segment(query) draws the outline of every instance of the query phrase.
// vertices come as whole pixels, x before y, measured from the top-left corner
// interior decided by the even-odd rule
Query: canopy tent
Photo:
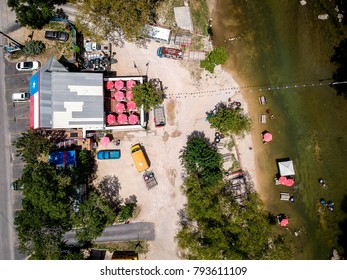
[[[129,111],[132,111],[136,109],[136,105],[134,101],[131,101],[127,103],[127,107]]]
[[[280,176],[294,176],[295,174],[293,163],[294,162],[290,160],[288,161],[278,162],[279,172]]]
[[[133,87],[136,83],[134,80],[128,80],[126,83],[127,90],[128,89],[132,89]]]
[[[133,92],[130,90],[126,92],[126,99],[130,100],[130,102],[133,98]]]
[[[113,88],[114,88],[114,83],[111,81],[107,81],[106,84],[106,88],[109,90]]]
[[[125,94],[124,96],[124,92],[120,91],[116,91],[114,95],[116,100],[119,101],[120,101],[124,100]]]
[[[109,114],[108,113],[107,118],[106,120],[108,124],[115,124],[116,122],[116,116],[113,114]]]
[[[127,115],[123,114],[120,114],[117,119],[119,123],[119,124],[123,124],[127,122],[128,118]]]
[[[139,117],[137,115],[133,114],[129,116],[129,123],[132,124],[137,124],[139,120]]]
[[[118,103],[117,103],[115,107],[116,111],[116,112],[121,113],[125,111],[125,104],[121,102],[120,102]]]
[[[124,82],[122,80],[118,80],[114,82],[115,88],[118,90],[122,90],[120,89],[124,88]]]
[[[287,218],[285,218],[280,221],[280,225],[283,227],[286,227],[287,226],[289,222]]]
[[[99,145],[106,146],[110,143],[110,138],[106,136],[105,136],[101,138],[99,143],[101,144]]]
[[[262,134],[263,138],[263,141],[268,143],[269,142],[273,141],[272,140],[272,134],[269,132],[264,133]]]

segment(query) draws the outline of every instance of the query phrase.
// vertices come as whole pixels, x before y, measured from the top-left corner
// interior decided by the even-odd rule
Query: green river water
[[[259,187],[267,193],[263,198],[266,209],[273,214],[286,213],[290,219],[289,230],[278,229],[281,233],[285,234],[293,246],[295,259],[327,259],[331,257],[332,249],[336,247],[340,254],[347,254],[347,197],[347,101],[342,97],[337,96],[335,90],[329,86],[303,87],[302,85],[326,83],[336,68],[329,62],[335,47],[344,36],[344,26],[337,21],[334,1],[308,1],[307,5],[301,6],[298,0],[218,0],[213,16],[213,40],[215,46],[226,46],[230,55],[226,66],[231,72],[241,87],[255,86],[252,91],[245,94],[251,105],[252,115],[256,116],[265,109],[256,103],[259,95],[265,95],[268,100],[268,106],[275,115],[275,119],[262,126],[255,120],[254,125],[255,134],[265,129],[273,132],[274,140],[261,150],[256,150],[256,162],[262,178]],[[296,173],[297,190],[293,193],[297,200],[293,203],[279,201],[279,191],[293,191],[285,187],[274,186],[273,178],[277,171],[276,159],[287,157],[293,160]],[[296,88],[262,92],[255,90],[268,85],[286,86],[296,84],[301,86]],[[334,213],[319,204],[321,198],[333,201],[335,204]],[[324,189],[317,183],[320,177],[325,179],[329,189]],[[326,21],[318,20],[317,15],[328,13],[330,18]],[[299,236],[295,238],[294,231],[300,231]]]

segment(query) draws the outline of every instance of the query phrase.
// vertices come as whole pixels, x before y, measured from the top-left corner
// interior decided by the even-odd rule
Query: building
[[[105,111],[105,106],[108,98],[105,97],[106,89],[105,82],[110,81],[119,80],[119,78],[104,78],[104,74],[99,72],[68,72],[64,66],[52,56],[42,67],[39,71],[32,76],[30,80],[30,128],[37,129],[55,129],[60,130],[81,129],[84,137],[87,131],[95,131],[109,129],[113,129],[116,127],[108,127],[106,121],[106,116],[109,110]],[[140,107],[138,115],[138,122],[133,125],[126,121],[121,124],[117,122],[117,129],[133,128],[141,128],[144,121],[144,115]],[[134,80],[143,83],[142,77],[125,77],[121,80]]]
[[[164,28],[155,26],[147,25],[146,24],[147,33],[148,37],[159,42],[164,42],[168,44],[170,43],[171,30],[169,29]]]

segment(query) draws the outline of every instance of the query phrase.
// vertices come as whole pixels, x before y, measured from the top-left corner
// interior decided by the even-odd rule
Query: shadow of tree
[[[119,193],[121,188],[118,178],[115,176],[108,176],[110,175],[103,177],[97,188],[98,193],[107,200],[110,206],[115,212],[119,212],[121,208],[122,200]]]

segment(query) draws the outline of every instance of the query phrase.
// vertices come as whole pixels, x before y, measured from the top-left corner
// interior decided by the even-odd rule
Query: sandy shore
[[[186,143],[187,137],[194,131],[202,131],[213,141],[215,131],[209,127],[206,117],[206,112],[212,110],[218,102],[227,102],[229,98],[241,102],[246,112],[248,108],[242,96],[237,90],[238,86],[230,74],[218,67],[214,76],[203,72],[200,79],[196,80],[184,66],[185,62],[162,58],[156,56],[156,51],[160,44],[152,41],[146,48],[140,48],[127,42],[123,48],[115,48],[118,63],[113,66],[118,76],[143,75],[147,74],[149,78],[159,78],[163,83],[167,97],[164,102],[167,120],[167,125],[162,128],[154,128],[153,117],[150,113],[149,129],[145,131],[121,133],[114,132],[114,137],[121,139],[122,160],[110,163],[99,161],[98,178],[108,175],[114,175],[118,177],[121,187],[120,195],[125,198],[131,195],[136,195],[141,212],[132,222],[143,221],[155,223],[155,240],[150,242],[150,252],[141,258],[149,259],[180,259],[177,246],[174,239],[178,226],[178,218],[177,213],[184,205],[186,201],[180,190],[183,180],[183,172],[179,160],[179,153]],[[147,190],[142,179],[142,175],[137,172],[132,162],[129,151],[131,145],[139,142],[142,143],[151,161],[151,168],[154,172],[159,183],[154,189]],[[249,149],[252,145],[251,135],[247,135],[244,139],[236,138],[237,145],[242,167],[252,175],[254,171],[254,157],[253,150]]]

